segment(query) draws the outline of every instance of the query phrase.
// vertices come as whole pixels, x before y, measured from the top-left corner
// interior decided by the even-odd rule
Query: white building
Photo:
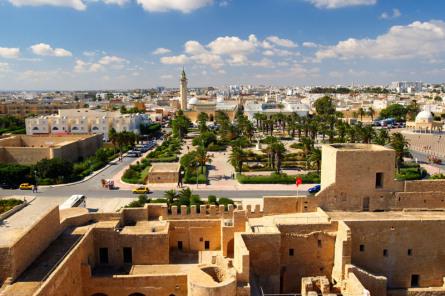
[[[275,114],[280,113],[287,115],[294,113],[297,113],[298,115],[303,117],[308,115],[309,111],[308,105],[298,102],[283,101],[279,103],[273,102],[255,103],[257,102],[246,102],[244,105],[244,112],[246,116],[247,116],[249,120],[254,121],[254,114],[257,113],[265,114],[269,117]]]
[[[67,109],[59,110],[57,115],[43,116],[25,119],[26,127],[26,131],[27,135],[47,134],[104,134],[104,140],[108,140],[108,134],[112,127],[118,132],[127,131],[131,131],[138,134],[140,131],[140,125],[151,121],[146,114],[121,114],[119,111],[111,112],[96,110],[85,109]]]

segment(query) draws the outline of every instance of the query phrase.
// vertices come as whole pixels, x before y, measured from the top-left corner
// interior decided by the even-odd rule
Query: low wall
[[[84,281],[84,295],[92,295],[96,293],[103,293],[108,296],[127,296],[133,293],[141,293],[147,296],[172,295],[179,296],[187,296],[187,274],[167,274],[145,275],[118,275],[103,277],[91,277],[91,273],[83,277]]]
[[[420,180],[416,181],[406,181],[405,184],[405,192],[419,192],[438,191],[445,192],[445,180]]]
[[[59,211],[57,206],[46,213],[43,218],[34,223],[9,249],[9,258],[3,258],[0,261],[7,260],[11,261],[9,277],[10,276],[15,279],[41,254],[62,231],[60,224]]]
[[[348,277],[347,283],[348,291],[350,291],[349,295],[354,296],[363,294],[357,294],[365,288],[370,292],[372,296],[386,296],[387,284],[387,278],[383,276],[377,276],[367,272],[353,265],[347,265],[345,269]]]
[[[43,284],[32,296],[63,296],[67,295],[74,296],[82,296],[84,295],[82,287],[83,286],[82,279],[82,266],[85,266],[92,258],[93,240],[92,229],[90,229],[79,242],[48,277]]]

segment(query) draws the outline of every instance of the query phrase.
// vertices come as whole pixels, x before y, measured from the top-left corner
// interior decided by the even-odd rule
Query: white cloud
[[[161,75],[160,78],[163,79],[168,80],[169,79],[173,79],[173,76],[169,74],[167,75]]]
[[[120,69],[124,68],[125,64],[129,64],[129,61],[123,58],[115,56],[104,56],[95,62],[86,62],[82,60],[78,59],[76,60],[74,68],[74,71],[78,73],[87,72],[98,72],[103,70],[107,67],[114,69]]]
[[[441,21],[437,21],[421,22],[417,21],[405,26],[392,26],[388,32],[373,39],[358,39],[350,38],[340,42],[336,45],[319,50],[316,54],[317,59],[335,58],[346,59],[360,58],[383,59],[395,59],[412,58],[416,57],[421,58],[431,58],[445,52],[445,22]]]
[[[303,42],[303,47],[308,48],[315,48],[319,46],[315,43],[313,42]]]
[[[108,4],[121,6],[125,5],[128,1],[129,0],[101,0],[106,4]]]
[[[10,68],[8,63],[4,63],[0,62],[0,73],[5,72],[7,72],[11,69]]]
[[[210,43],[209,42],[208,47],[215,55],[226,55],[230,57],[229,64],[240,65],[246,64],[248,60],[247,55],[251,54],[256,50],[257,40],[254,35],[250,35],[247,41],[239,38],[240,37],[232,36],[219,37]]]
[[[96,53],[95,51],[85,51],[84,50],[83,55],[89,57],[93,57],[97,54]]]
[[[392,12],[383,12],[380,16],[381,19],[392,19],[397,18],[401,16],[401,13],[399,9],[393,9]]]
[[[265,39],[276,45],[283,47],[290,48],[294,48],[298,46],[296,43],[291,40],[287,39],[280,38],[277,36],[270,36]]]
[[[43,5],[56,6],[73,8],[80,11],[87,9],[86,8],[86,6],[82,0],[8,0],[15,6],[41,6]]]
[[[343,7],[354,6],[369,5],[373,5],[377,3],[377,0],[306,0],[318,8],[330,9],[334,9]]]
[[[224,64],[223,60],[220,55],[215,54],[210,51],[197,41],[192,40],[185,43],[185,53],[189,54],[191,59],[197,62],[198,64],[209,65],[215,69],[219,68]]]
[[[186,55],[182,54],[181,55],[175,56],[170,56],[162,57],[161,59],[161,63],[166,64],[172,65],[177,64],[182,65],[188,63],[189,59]]]
[[[129,62],[125,59],[117,56],[104,56],[99,60],[99,64],[104,65],[118,65],[127,63]]]
[[[0,57],[5,58],[18,58],[20,55],[20,49],[18,48],[12,48],[0,47]]]
[[[152,54],[157,55],[162,55],[167,54],[171,52],[171,50],[166,48],[158,48],[152,52]]]
[[[40,56],[47,56],[64,57],[68,57],[72,56],[72,53],[62,48],[53,48],[49,45],[44,43],[40,43],[34,45],[30,47],[33,53]]]
[[[268,68],[273,68],[274,66],[274,64],[272,60],[265,58],[264,58],[261,60],[256,62],[252,62],[252,66]]]
[[[179,11],[183,13],[189,13],[195,10],[211,4],[213,3],[213,0],[137,0],[137,3],[141,5],[145,10],[152,12],[165,12],[173,10]]]

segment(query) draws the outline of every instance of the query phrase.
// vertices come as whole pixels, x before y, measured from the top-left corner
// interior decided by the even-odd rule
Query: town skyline
[[[192,87],[198,87],[243,84],[281,86],[330,85],[386,85],[394,81],[423,81],[431,83],[443,83],[445,48],[445,23],[440,13],[445,6],[437,1],[418,1],[334,0],[255,1],[238,1],[196,0],[184,2],[178,1],[128,0],[110,1],[8,0],[0,3],[0,90],[78,90],[101,89],[145,89],[158,86],[177,87],[180,70],[185,67]]]

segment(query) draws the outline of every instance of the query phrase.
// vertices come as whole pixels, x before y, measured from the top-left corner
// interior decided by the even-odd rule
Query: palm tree
[[[358,110],[358,115],[360,116],[360,120],[363,121],[363,117],[366,113],[363,108],[360,107]]]
[[[257,130],[260,126],[260,122],[262,121],[263,117],[261,113],[255,113],[253,117],[256,121],[256,124]]]
[[[204,147],[200,146],[196,149],[196,153],[195,160],[198,164],[199,163],[201,169],[201,173],[204,173],[204,165],[205,167],[207,163],[211,163],[213,156],[208,154],[206,149]]]
[[[364,143],[369,144],[375,137],[375,132],[374,128],[370,125],[366,125],[366,126],[360,128],[360,133],[362,141],[362,143]]]
[[[167,201],[167,204],[169,208],[170,208],[173,203],[178,199],[179,195],[177,191],[172,189],[164,192],[164,197]]]
[[[277,173],[280,173],[281,169],[282,160],[283,160],[286,150],[283,144],[279,141],[275,142],[270,145],[270,149],[272,153],[273,157],[272,163],[272,167],[275,167]],[[275,166],[275,162],[276,160],[276,164]]]
[[[371,118],[371,120],[372,122],[375,114],[375,110],[371,107],[369,107],[368,110],[368,114]]]
[[[113,128],[111,128],[108,135],[109,139],[109,140],[112,144],[114,148],[114,150],[115,150],[117,142],[117,133],[115,129]]]
[[[379,131],[377,135],[374,140],[375,143],[383,146],[387,144],[390,138],[389,134],[387,129],[383,128],[381,129],[379,129]]]
[[[238,147],[233,147],[230,155],[229,156],[229,163],[231,163],[234,168],[238,170],[239,174],[243,173],[242,172],[242,167],[245,160],[246,155],[243,149]]]
[[[409,143],[402,134],[397,132],[397,133],[392,134],[390,138],[390,146],[395,150],[396,154],[396,159],[398,173],[400,171],[400,167],[403,162],[403,157],[405,152],[409,146]]]
[[[321,168],[321,164],[322,154],[320,149],[316,148],[310,152],[308,159],[308,161],[315,164],[317,168],[317,172],[319,173]]]
[[[209,120],[209,116],[204,112],[200,112],[198,116],[198,121],[199,129],[200,133],[207,131],[207,121]]]

